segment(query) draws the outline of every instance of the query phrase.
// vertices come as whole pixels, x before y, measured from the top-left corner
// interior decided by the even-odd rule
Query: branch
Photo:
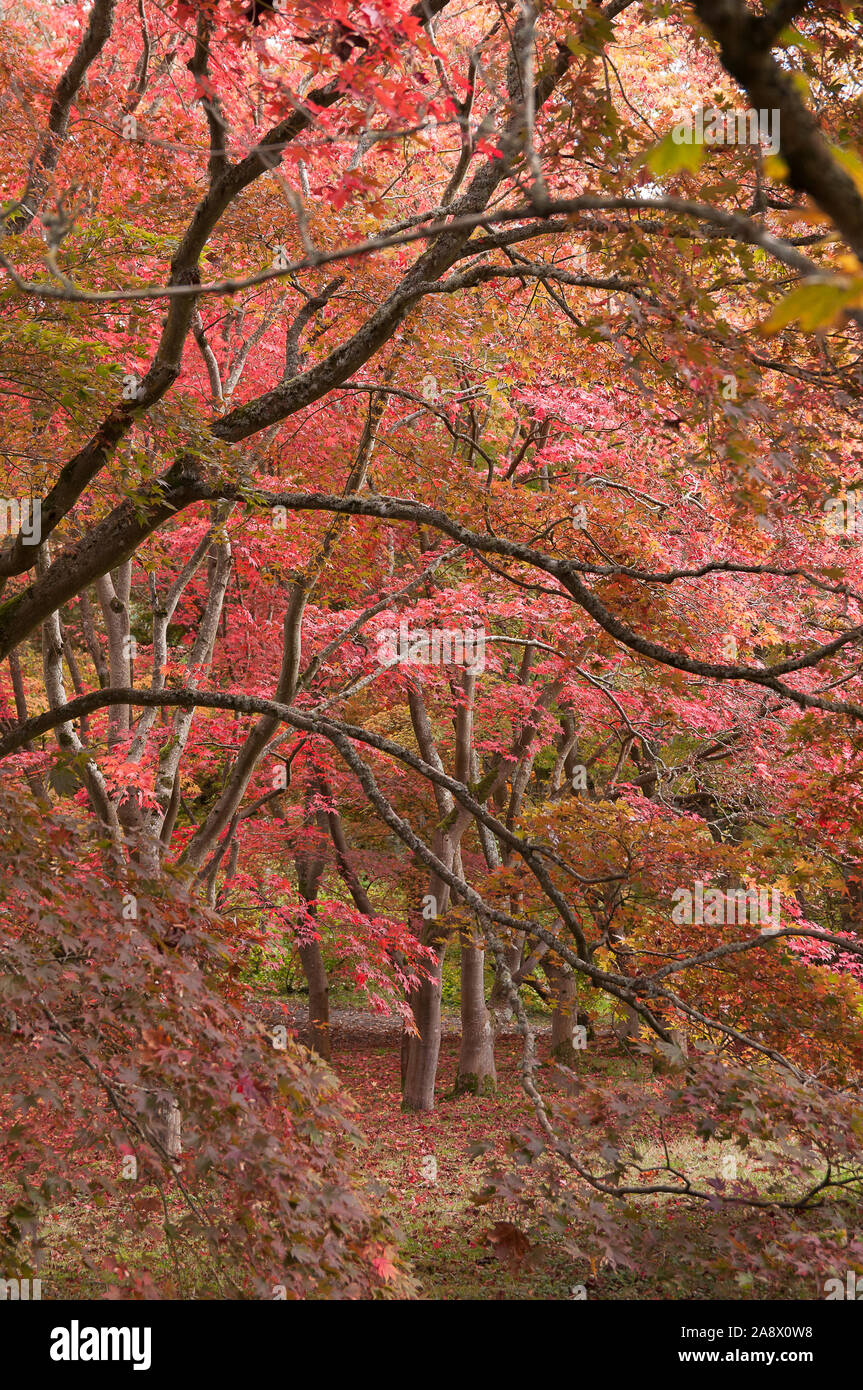
[[[741,243],[758,246],[774,258],[805,275],[824,274],[823,268],[799,251],[793,243],[776,236],[745,215],[730,212],[696,201],[672,197],[649,199],[627,196],[586,195],[549,202],[541,222],[536,222],[536,209],[529,205],[474,212],[458,210],[463,200],[456,205],[451,220],[434,220],[391,234],[373,237],[330,251],[320,251],[245,278],[235,277],[191,286],[176,282],[110,291],[84,291],[72,285],[60,286],[51,281],[28,282],[20,276],[6,256],[0,256],[0,263],[20,292],[37,297],[83,303],[111,303],[165,298],[180,299],[190,296],[227,295],[308,270],[441,236],[444,232],[461,233],[491,224],[530,223],[529,229],[521,228],[508,239],[514,241],[565,230],[577,230],[577,223],[553,224],[553,214],[566,216],[593,211],[667,212],[695,219],[717,229],[719,233]],[[472,242],[465,238],[450,264],[476,252],[510,244],[504,238],[489,237]],[[661,230],[647,224],[645,231]]]
[[[793,72],[777,63],[770,50],[780,31],[804,6],[782,0],[764,16],[754,16],[743,0],[695,0],[694,10],[719,43],[719,57],[727,72],[746,90],[755,109],[776,112],[779,124],[781,156],[788,168],[788,182],[793,189],[808,193],[828,216],[858,257],[863,259],[863,197],[850,175],[835,159],[813,113],[807,107],[794,80]]]
[[[67,131],[70,112],[88,69],[99,55],[110,37],[112,30],[116,0],[94,0],[87,27],[74,56],[56,86],[49,114],[47,133],[32,159],[26,188],[15,210],[3,217],[5,234],[20,234],[30,226],[44,196],[50,176],[56,168]]]

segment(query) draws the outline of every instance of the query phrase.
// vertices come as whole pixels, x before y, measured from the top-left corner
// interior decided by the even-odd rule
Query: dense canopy
[[[345,1003],[398,1025],[403,1134],[440,1104],[448,1027],[459,1036],[446,1116],[485,1116],[471,1188],[514,1269],[525,1239],[550,1242],[574,1283],[673,1264],[692,1281],[728,1275],[734,1297],[780,1288],[818,1298],[830,1275],[863,1268],[859,1211],[863,976],[863,356],[863,108],[860,13],[840,0],[604,0],[169,0],[12,0],[0,26],[1,655],[0,1276],[61,1270],[70,1241],[97,1277],[138,1296],[410,1297],[424,1288],[360,1146],[365,1111],[388,1105],[397,1077],[358,1094],[342,1073],[334,1026]],[[515,1102],[498,1072],[513,1031],[523,1095]]]

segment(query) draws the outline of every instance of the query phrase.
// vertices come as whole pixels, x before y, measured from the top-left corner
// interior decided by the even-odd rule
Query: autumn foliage
[[[5,6],[0,41],[1,268],[0,704],[2,1139],[0,1270],[35,1270],[65,1240],[121,1295],[410,1297],[417,1289],[381,1192],[371,1188],[331,1037],[330,990],[401,1022],[402,1105],[422,1115],[436,1106],[444,1005],[459,1009],[461,1040],[454,1097],[494,1095],[496,1036],[517,1027],[532,1118],[478,1180],[478,1204],[552,1232],[577,1265],[737,1270],[741,1293],[814,1270],[863,1267],[859,1239],[863,953],[863,538],[859,342],[863,313],[863,169],[859,15],[843,4],[418,0],[41,2]],[[723,139],[704,140],[704,111],[769,113],[776,147],[722,114]],[[621,1085],[591,1069],[591,1043],[602,1036],[634,1070]],[[699,1158],[709,1140],[752,1160],[706,1178]],[[296,1036],[286,999],[299,980],[308,996],[307,1049]],[[92,1235],[102,1217],[140,1242],[132,1259]],[[705,1245],[685,1223],[705,1207],[716,1217]]]

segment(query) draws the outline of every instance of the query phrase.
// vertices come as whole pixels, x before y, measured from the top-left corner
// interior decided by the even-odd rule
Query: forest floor
[[[383,1187],[382,1206],[396,1221],[404,1237],[403,1252],[418,1283],[420,1298],[432,1300],[607,1300],[813,1298],[815,1287],[743,1287],[724,1260],[694,1287],[674,1256],[678,1241],[670,1239],[666,1259],[662,1254],[663,1233],[679,1221],[687,1227],[686,1239],[709,1246],[713,1214],[664,1199],[652,1199],[660,1244],[646,1276],[605,1264],[593,1269],[566,1249],[562,1238],[531,1229],[523,1208],[518,1214],[498,1198],[487,1205],[475,1205],[473,1198],[484,1185],[484,1168],[492,1156],[502,1156],[510,1132],[534,1125],[534,1113],[521,1087],[522,1038],[515,1032],[499,1034],[495,1047],[498,1090],[493,1096],[454,1096],[460,1028],[458,1012],[445,1013],[435,1111],[422,1114],[404,1114],[400,1102],[400,1020],[353,1008],[331,1009],[333,1068],[358,1106],[357,1120],[369,1146],[363,1165],[370,1179]],[[626,1077],[658,1090],[669,1081],[656,1077],[638,1057],[629,1056],[610,1032],[599,1035],[578,1063],[595,1076],[602,1074],[612,1087]],[[681,1137],[671,1151],[704,1177],[719,1173],[720,1147]],[[549,1055],[549,1016],[533,1017],[541,1065],[539,1086],[551,1092],[558,1088],[559,1074]],[[529,1244],[511,1236],[514,1224],[528,1230]],[[304,1004],[290,1008],[297,1026],[304,1020]],[[478,1157],[478,1144],[488,1150]]]
[[[453,1096],[459,1048],[459,1016],[454,1008],[445,1012],[435,1111],[421,1114],[403,1113],[400,1092],[400,1020],[340,1001],[331,1008],[332,1067],[356,1107],[354,1118],[367,1144],[361,1165],[382,1209],[394,1220],[402,1236],[401,1255],[414,1277],[419,1298],[427,1300],[642,1300],[818,1298],[814,1281],[777,1287],[772,1281],[751,1285],[741,1284],[727,1256],[710,1261],[715,1213],[664,1198],[639,1198],[656,1241],[643,1273],[579,1257],[572,1249],[596,1223],[585,1213],[584,1228],[557,1232],[533,1225],[530,1211],[499,1198],[477,1205],[489,1161],[503,1157],[511,1133],[535,1127],[535,1116],[521,1086],[522,1038],[515,1032],[501,1033],[495,1045],[499,1089],[491,1096]],[[44,1276],[49,1298],[104,1298],[111,1279],[98,1269],[98,1252],[121,1258],[134,1270],[144,1263],[164,1279],[172,1277],[169,1253],[156,1230],[151,1241],[125,1240],[102,1209],[61,1203],[44,1228],[50,1253]],[[601,1028],[587,1051],[577,1057],[577,1070],[616,1089],[629,1079],[658,1092],[672,1079],[654,1075],[645,1061],[627,1052],[610,1029]],[[669,1137],[670,1155],[703,1181],[718,1174],[722,1148],[681,1134]],[[286,1013],[302,1042],[306,1012],[304,997],[260,992],[254,1008],[265,1019],[275,1011],[284,1022]],[[537,1010],[531,1018],[538,1040],[540,1087],[548,1096],[560,1087],[560,1073],[549,1055],[549,1015]],[[695,1280],[679,1258],[682,1236],[684,1246],[709,1252]],[[661,1166],[662,1156],[658,1143],[644,1144],[644,1167]],[[174,1297],[213,1297],[205,1282]],[[84,1268],[77,1250],[80,1241],[97,1257]],[[745,1238],[763,1239],[754,1229]]]

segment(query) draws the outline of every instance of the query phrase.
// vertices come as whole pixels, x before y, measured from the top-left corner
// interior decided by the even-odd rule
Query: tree
[[[463,6],[454,0],[364,5],[181,3],[157,14],[123,0],[95,0],[85,19],[80,5],[11,14],[2,40],[4,72],[24,70],[4,105],[4,230],[8,471],[0,633],[9,720],[0,751],[12,780],[25,775],[48,823],[59,800],[134,873],[237,919],[247,949],[286,933],[304,958],[315,1048],[327,1055],[327,951],[381,1004],[404,1012],[404,1107],[434,1106],[445,951],[459,942],[462,989],[461,1092],[494,1085],[493,1018],[509,1009],[526,1036],[525,1084],[548,1142],[553,1121],[537,1085],[525,988],[556,1004],[555,1042],[572,1064],[581,989],[613,1010],[622,1032],[678,1059],[692,1036],[684,1096],[706,1093],[720,1110],[734,1084],[713,1053],[746,1070],[771,1063],[765,1107],[786,1125],[790,1096],[840,1089],[833,1168],[817,1193],[847,1191],[853,1078],[859,1074],[860,848],[857,780],[861,718],[857,336],[863,311],[863,167],[847,136],[859,114],[851,83],[859,24],[841,5],[698,3],[667,14],[623,0]],[[576,1164],[580,1179],[605,1192],[612,1178]]]

